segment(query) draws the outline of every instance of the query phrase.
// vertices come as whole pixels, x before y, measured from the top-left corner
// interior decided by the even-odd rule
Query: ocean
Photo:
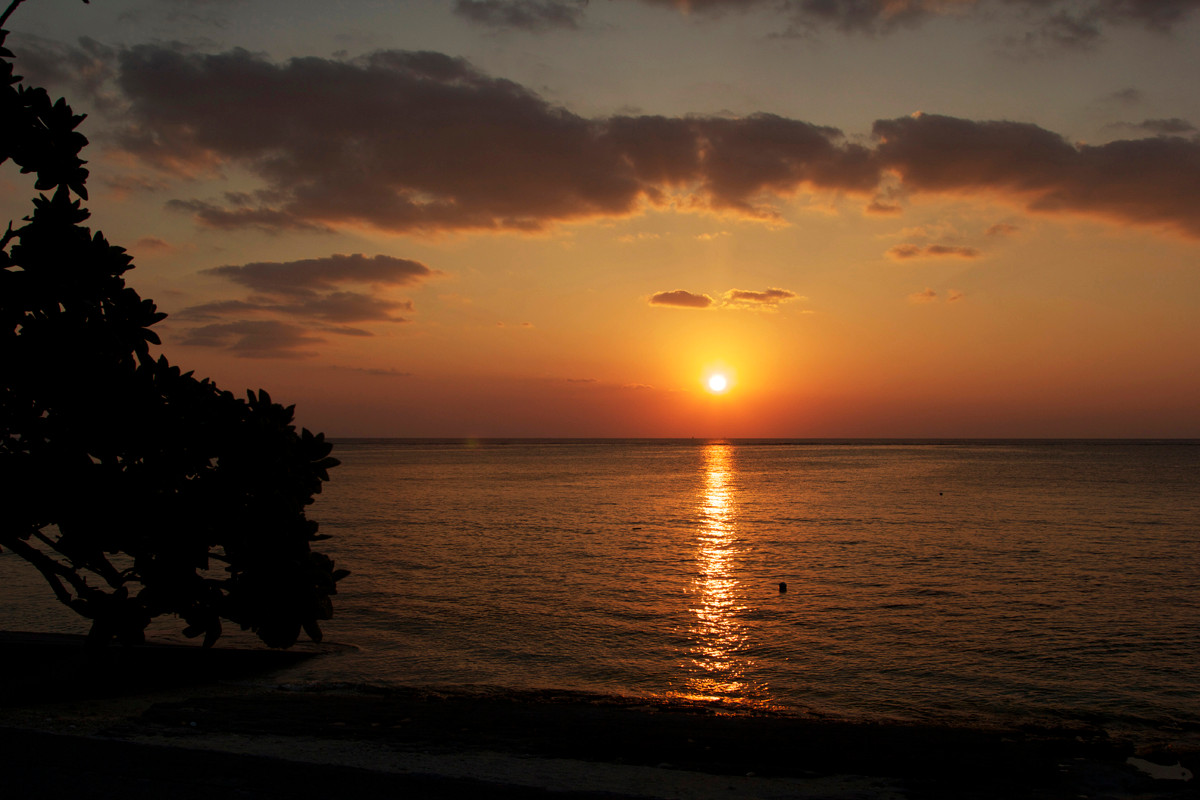
[[[562,690],[714,704],[719,709],[978,726],[1085,725],[1136,738],[1197,741],[1200,730],[1200,446],[1194,442],[1010,441],[350,440],[336,442],[334,454],[343,461],[309,513],[332,538],[317,546],[353,572],[342,584],[326,639],[348,646],[337,655],[313,659],[284,677],[293,682],[474,687],[488,691]],[[0,557],[0,578],[8,588],[0,629],[86,631],[18,558]],[[162,620],[154,628],[172,636],[179,621]]]

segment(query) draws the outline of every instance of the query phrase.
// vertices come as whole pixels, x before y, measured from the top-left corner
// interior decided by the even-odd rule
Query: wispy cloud
[[[221,349],[239,358],[306,358],[318,355],[314,347],[324,343],[324,339],[313,336],[303,327],[272,320],[244,321],[220,323],[203,326],[187,331],[180,344]]]
[[[970,247],[934,244],[923,246],[910,243],[893,246],[887,251],[887,255],[896,260],[905,260],[921,258],[955,257],[973,259],[981,256],[980,250]]]

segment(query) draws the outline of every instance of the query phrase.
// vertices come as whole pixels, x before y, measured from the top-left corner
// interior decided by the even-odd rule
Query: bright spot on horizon
[[[709,377],[707,383],[709,390],[715,393],[720,393],[726,390],[728,386],[728,381],[725,375],[718,373]]]

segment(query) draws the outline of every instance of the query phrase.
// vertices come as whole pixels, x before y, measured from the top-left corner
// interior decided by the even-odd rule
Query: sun
[[[719,373],[715,373],[708,378],[707,383],[709,390],[715,393],[723,393],[728,387],[728,380],[725,375]]]

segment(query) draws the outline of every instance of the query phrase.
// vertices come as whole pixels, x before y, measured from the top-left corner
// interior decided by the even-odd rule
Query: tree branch
[[[0,27],[2,27],[9,17],[24,0],[12,0],[12,2],[0,18]]]

